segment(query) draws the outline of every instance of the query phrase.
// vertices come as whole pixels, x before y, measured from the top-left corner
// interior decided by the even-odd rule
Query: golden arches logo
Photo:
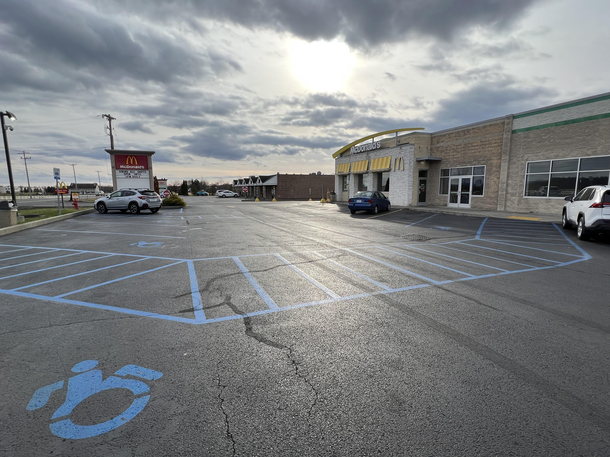
[[[126,165],[138,165],[138,162],[136,156],[127,156],[126,163]]]
[[[61,182],[60,184],[59,182],[59,188],[62,189],[66,189],[68,188],[65,182]]]

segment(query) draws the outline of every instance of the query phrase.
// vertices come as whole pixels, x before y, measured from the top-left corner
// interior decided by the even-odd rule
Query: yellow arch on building
[[[363,137],[343,147],[334,153],[332,156],[334,158],[338,157],[341,154],[352,147],[362,142],[372,138],[382,136],[388,134],[406,131],[424,130],[424,128],[404,128],[400,129],[395,129],[377,133]]]

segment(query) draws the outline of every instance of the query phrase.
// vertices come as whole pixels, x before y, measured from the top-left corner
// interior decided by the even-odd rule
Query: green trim
[[[569,108],[597,102],[610,99],[610,95],[606,95],[597,98],[569,103],[559,106],[544,109],[536,110],[536,111],[523,114],[520,114],[513,116],[513,119],[517,119],[521,118],[540,114]]]
[[[540,125],[536,126],[519,129],[512,130],[513,134],[517,133],[521,133],[529,131],[537,130],[554,127],[579,123],[597,120],[608,118],[610,118],[610,113],[606,113],[608,114],[603,114],[581,118]]]

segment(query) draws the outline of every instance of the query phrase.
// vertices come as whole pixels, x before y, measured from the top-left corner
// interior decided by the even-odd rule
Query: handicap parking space
[[[155,256],[159,251],[149,250],[143,255],[20,246],[0,245],[0,293],[19,295],[193,324],[202,324],[363,297],[413,290],[461,281],[477,280],[514,273],[530,273],[543,269],[560,267],[590,259],[589,255],[568,238],[556,224],[490,220],[486,219],[467,237],[447,240],[422,235],[419,241],[327,249],[311,249],[194,259]],[[435,226],[424,227],[422,217],[417,232],[426,233]],[[141,241],[131,248],[152,246],[153,242]]]

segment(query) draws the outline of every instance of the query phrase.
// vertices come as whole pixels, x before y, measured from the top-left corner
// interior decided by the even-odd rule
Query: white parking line
[[[148,235],[144,234],[124,233],[110,232],[94,231],[74,231],[51,229],[34,229],[37,231],[61,232],[66,233],[83,233],[98,234],[113,235],[136,236],[146,237],[167,238],[171,238],[184,239],[185,237],[170,236],[158,235]]]

